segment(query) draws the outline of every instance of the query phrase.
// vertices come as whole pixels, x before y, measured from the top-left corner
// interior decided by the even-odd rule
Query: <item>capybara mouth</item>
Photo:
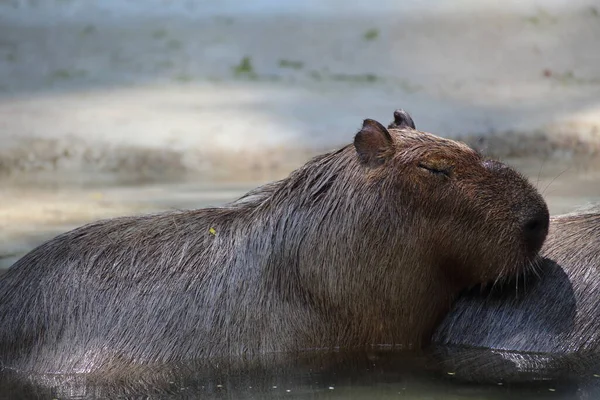
[[[461,293],[470,293],[485,296],[505,296],[510,293],[517,295],[526,293],[543,275],[544,258],[539,254],[534,254],[531,258],[527,258],[522,264],[515,268],[509,268],[503,273],[498,275],[493,279],[481,282],[464,289]]]
[[[495,286],[509,281],[513,282],[517,282],[521,279],[525,280],[527,276],[539,275],[540,271],[540,267],[543,263],[543,259],[540,252],[543,242],[547,235],[548,228],[541,228],[540,232],[536,233],[535,241],[529,241],[528,235],[524,235],[525,239],[522,240],[520,244],[516,240],[514,247],[523,249],[511,257],[507,255],[504,257],[500,256],[503,260],[502,266],[492,274],[487,274],[479,278],[479,282],[472,285],[472,287],[480,287]]]

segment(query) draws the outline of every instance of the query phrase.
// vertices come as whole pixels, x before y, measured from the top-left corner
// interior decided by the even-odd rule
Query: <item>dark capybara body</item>
[[[429,341],[435,327],[461,289],[522,272],[534,263],[547,232],[548,210],[538,192],[515,171],[498,162],[486,160],[466,145],[409,129],[389,130],[375,121],[366,119],[353,144],[315,158],[283,180],[260,187],[225,207],[99,221],[58,236],[22,257],[0,280],[0,359],[6,367],[35,372],[68,372],[102,370],[134,362],[163,362],[219,356],[256,355],[276,351],[389,344],[418,347]]]
[[[585,211],[551,218],[549,234],[542,250],[543,261],[538,269],[539,277],[533,276],[518,286],[484,293],[470,292],[461,296],[434,335],[434,341],[443,344],[455,344],[515,351],[545,353],[600,352],[600,206]]]

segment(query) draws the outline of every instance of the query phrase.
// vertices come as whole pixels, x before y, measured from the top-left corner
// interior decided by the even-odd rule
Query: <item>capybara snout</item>
[[[533,253],[537,253],[541,248],[548,233],[549,221],[549,213],[547,209],[539,209],[535,210],[527,210],[524,215],[523,231],[527,248]]]
[[[484,166],[498,176],[499,185],[508,188],[503,193],[498,186],[498,199],[507,204],[512,212],[505,216],[507,219],[511,219],[511,214],[515,224],[520,230],[520,235],[524,252],[530,257],[534,257],[540,250],[548,233],[549,221],[549,211],[545,202],[540,194],[533,188],[531,184],[516,171],[497,161],[489,160],[484,162]]]
[[[549,221],[549,211],[545,202],[540,194],[536,191],[531,189],[531,185],[522,178],[518,173],[501,162],[490,160],[485,160],[484,166],[500,176],[501,180],[503,176],[507,186],[511,185],[516,190],[508,192],[512,195],[507,197],[516,218],[516,222],[521,228],[523,242],[525,251],[533,255],[537,254],[540,250],[545,240],[548,233]],[[518,185],[523,186],[522,190],[518,190]]]

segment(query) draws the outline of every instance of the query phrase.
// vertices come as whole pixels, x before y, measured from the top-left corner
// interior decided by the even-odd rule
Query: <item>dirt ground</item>
[[[411,111],[419,128],[448,137],[466,137],[498,156],[550,155],[597,154],[600,140],[600,59],[597,40],[600,35],[600,9],[596,1],[508,1],[496,6],[491,2],[437,0],[424,4],[412,1],[341,2],[337,0],[309,1],[179,1],[151,0],[142,3],[123,0],[1,0],[0,13],[0,179],[23,179],[42,172],[45,180],[80,180],[133,181],[202,175],[256,173],[299,165],[309,154],[349,142],[364,117],[390,121],[392,111],[399,106]]]

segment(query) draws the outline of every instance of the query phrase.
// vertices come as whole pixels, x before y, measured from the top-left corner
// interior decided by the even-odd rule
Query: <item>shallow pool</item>
[[[98,379],[82,376],[40,377],[18,382],[6,373],[0,377],[0,397],[13,399],[26,398],[86,399],[123,398],[182,399],[198,398],[209,399],[394,399],[585,399],[600,398],[600,375],[593,373],[599,362],[582,358],[578,360],[564,360],[538,355],[522,355],[481,350],[442,348],[418,354],[379,350],[362,352],[307,353],[292,356],[278,355],[261,362],[222,361],[211,365],[191,364],[153,366],[146,369],[126,371],[116,379],[102,377]]]

